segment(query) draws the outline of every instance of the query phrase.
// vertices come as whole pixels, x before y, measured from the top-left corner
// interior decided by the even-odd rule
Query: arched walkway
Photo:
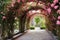
[[[54,37],[54,35],[59,37],[57,38],[60,40],[60,10],[59,5],[60,7],[60,1],[58,0],[56,3],[56,0],[52,0],[48,1],[49,0],[42,0],[44,1],[40,0],[7,0],[9,1],[5,0],[7,1],[1,0],[1,5],[0,10],[1,8],[0,13],[0,33],[1,31],[0,35],[1,39],[0,37],[1,40],[6,40],[10,39],[12,40],[15,38],[13,37],[17,35],[21,37],[16,38],[15,40],[56,40]],[[46,19],[46,23],[45,23],[47,28],[45,29],[47,30],[40,30],[37,26],[35,30],[29,30],[30,28],[29,29],[30,25],[29,24],[31,20],[35,14],[42,15],[44,15],[42,16]],[[27,13],[32,10],[36,10],[34,11],[32,12],[34,13]],[[17,34],[25,34],[21,36],[20,35]],[[27,32],[26,33],[26,34],[23,33]]]
[[[25,32],[25,34],[21,36],[14,40],[57,40],[53,37],[54,36],[50,34],[47,30],[48,29],[42,29],[41,31],[40,27],[35,27],[35,30],[28,30],[26,34]],[[34,16],[38,15],[44,17],[42,18],[46,18],[44,16],[46,16],[42,14],[38,14],[35,12],[37,14],[31,13],[30,16],[28,16],[30,20],[29,19],[29,23],[34,17]],[[28,27],[27,24],[26,26]],[[46,19],[46,20],[47,20],[48,19]]]

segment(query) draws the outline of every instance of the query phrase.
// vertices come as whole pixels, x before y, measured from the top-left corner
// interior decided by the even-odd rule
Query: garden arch
[[[49,20],[49,26],[47,22],[47,25],[49,30],[52,30],[52,32],[59,33],[59,34],[57,34],[60,37],[60,35],[59,35],[60,33],[59,32],[60,32],[60,30],[59,30],[60,27],[59,26],[60,26],[60,17],[59,16],[60,16],[60,12],[57,13],[57,11],[59,11],[60,10],[60,7],[59,7],[60,5],[59,3],[60,1],[59,2],[57,2],[59,0],[55,1],[55,0],[41,0],[41,1],[40,0],[37,1],[37,0],[34,1],[31,0],[31,2],[28,1],[28,0],[26,1],[26,0],[23,1],[21,0],[20,2],[19,0],[14,0],[12,1],[12,0],[9,0],[9,1],[1,1],[2,6],[1,4],[0,17],[1,17],[1,25],[0,26],[1,26],[1,30],[2,32],[1,31],[2,39],[4,39],[5,40],[5,37],[9,37],[9,38],[12,38],[13,35],[15,35],[13,33],[14,32],[14,22],[15,22],[15,17],[17,17],[19,19],[19,25],[18,26],[19,26],[19,34],[20,32],[22,33],[28,29],[25,29],[25,24],[26,24],[26,22],[29,22],[30,19],[32,16],[29,16],[29,17],[27,16],[27,14],[30,15],[27,12],[31,10],[38,10],[38,9],[44,10],[44,12],[42,14],[48,17]],[[57,3],[54,4],[54,5],[52,5],[54,2],[57,2]],[[44,12],[47,12],[47,14],[45,14]],[[50,10],[49,12],[48,10]],[[55,31],[57,31],[57,32],[55,32]],[[57,7],[57,6],[59,6]],[[57,9],[55,10],[55,9]],[[58,23],[56,24],[56,23]],[[54,31],[54,30],[56,30]],[[5,35],[5,34],[7,34]],[[53,2],[54,1],[54,2]],[[8,3],[9,2],[9,3]],[[54,7],[53,6],[54,6]],[[28,17],[28,18],[27,18]],[[58,17],[59,17],[59,18]],[[47,21],[48,21],[48,20]],[[57,25],[58,24],[58,25]],[[59,25],[59,26],[58,26]],[[58,26],[58,27],[57,27]],[[5,29],[5,30],[4,29]],[[6,30],[7,29],[7,30]],[[58,31],[57,31],[58,30]],[[59,31],[59,32],[58,32]]]
[[[44,6],[47,6],[45,4],[39,4],[37,5],[37,2],[28,2],[23,4],[23,5],[21,5],[21,7],[18,10],[17,12],[18,12],[18,14],[20,16],[20,22],[22,23],[20,24],[20,30],[21,30],[21,32],[24,32],[25,31],[25,22],[26,22],[26,19],[28,23],[27,25],[29,24],[29,20],[30,20],[30,18],[28,18],[28,21],[27,18],[28,16],[27,16],[27,13],[29,16],[28,11],[30,11],[30,10],[38,10],[38,9],[43,10],[42,12],[43,12],[42,14],[48,17],[49,17],[49,15],[46,9],[44,8]],[[44,13],[45,11],[46,13]],[[31,4],[28,3],[31,3]],[[31,5],[32,4],[32,5]]]

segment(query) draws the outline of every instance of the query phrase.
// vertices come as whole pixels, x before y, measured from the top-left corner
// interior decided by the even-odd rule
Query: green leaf
[[[53,1],[54,0],[50,0],[51,4]]]

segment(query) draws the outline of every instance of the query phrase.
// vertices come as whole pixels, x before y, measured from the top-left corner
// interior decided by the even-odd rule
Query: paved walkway
[[[49,36],[51,35],[45,30],[39,30],[37,27],[36,30],[29,30],[29,32],[19,38],[15,39],[18,40],[55,40],[51,37],[53,36]]]

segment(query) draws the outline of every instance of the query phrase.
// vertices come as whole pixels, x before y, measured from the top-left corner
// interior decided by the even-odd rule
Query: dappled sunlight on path
[[[38,28],[34,29],[36,30],[30,30],[24,35],[16,39],[17,40],[54,40],[50,34],[45,30],[42,30]]]

